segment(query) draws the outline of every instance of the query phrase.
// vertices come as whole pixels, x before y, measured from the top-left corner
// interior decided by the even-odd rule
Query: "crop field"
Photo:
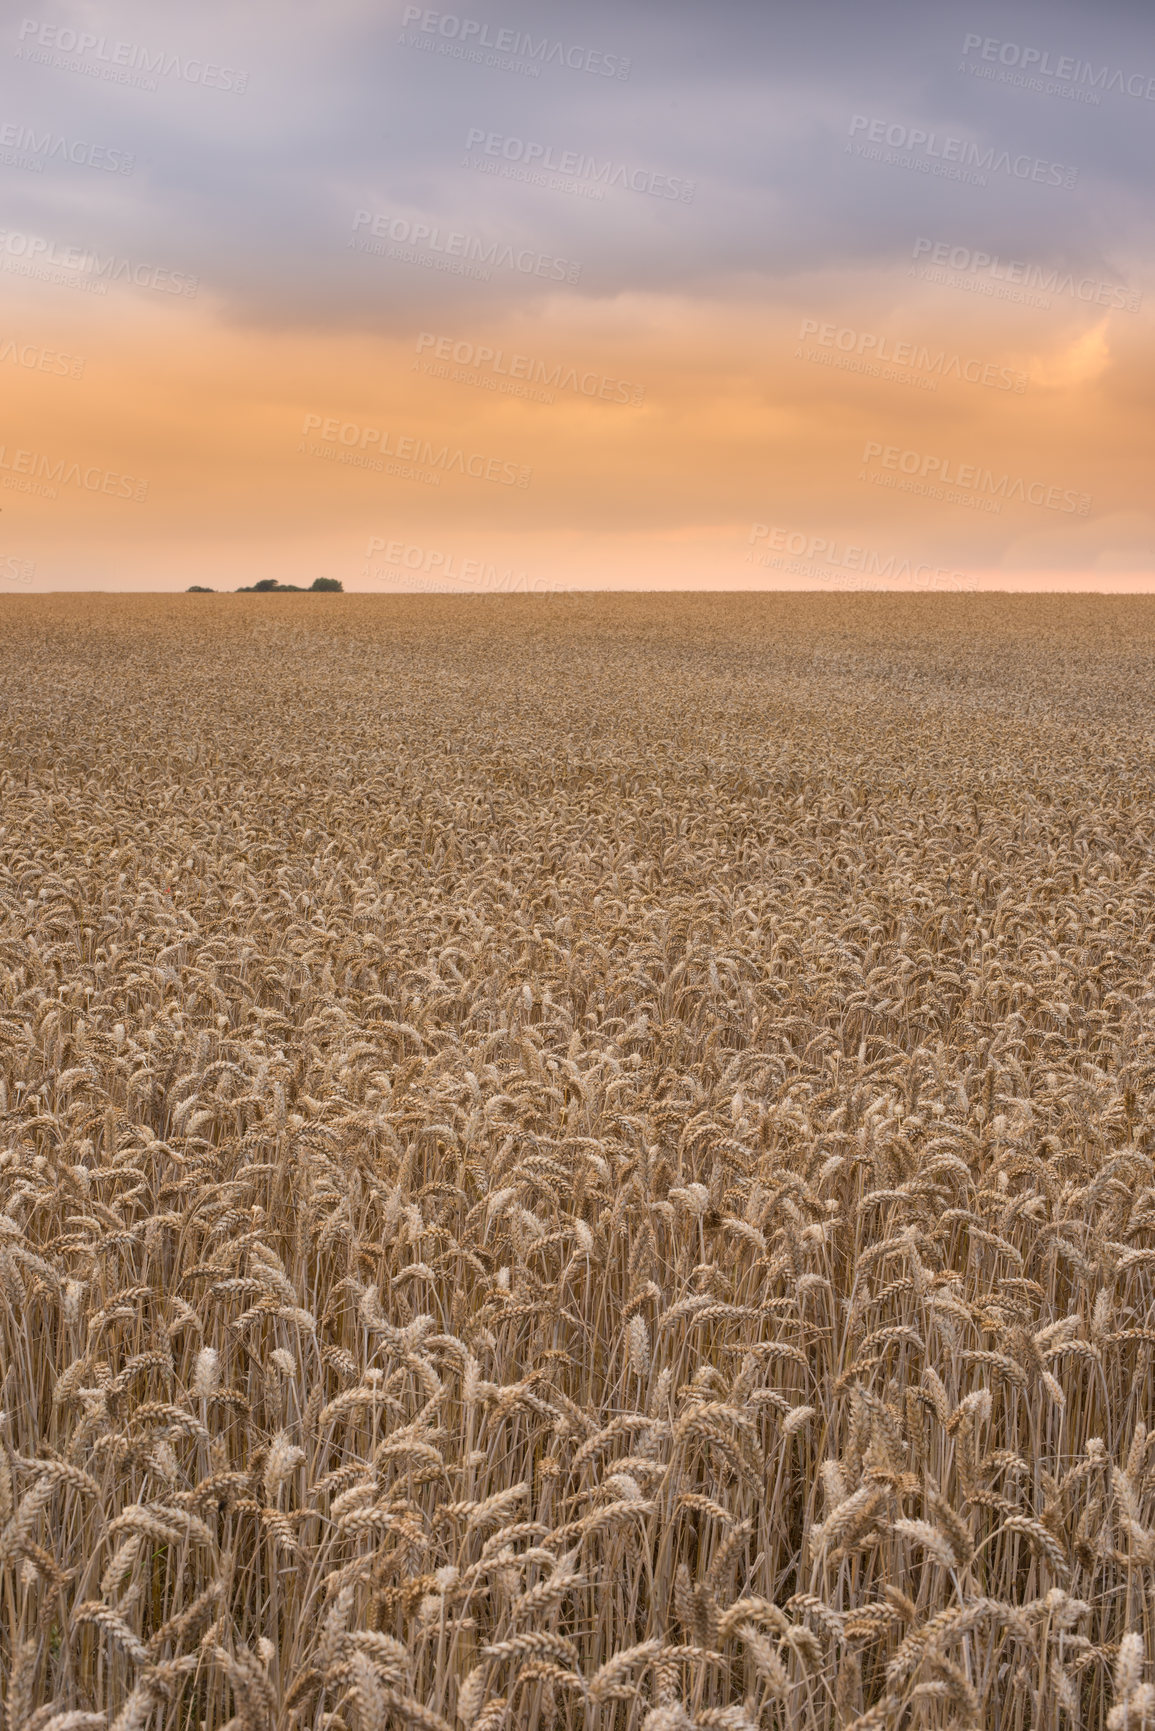
[[[0,599],[0,1669],[5,1731],[504,1731],[908,1731],[1136,1731],[1155,1724],[1155,607],[1143,598],[694,595],[515,598],[59,595]]]

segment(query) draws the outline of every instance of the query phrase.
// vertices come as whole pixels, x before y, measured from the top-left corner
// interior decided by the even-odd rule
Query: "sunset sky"
[[[0,594],[63,589],[169,590],[338,577],[350,591],[618,588],[966,588],[1147,590],[1155,577],[1150,468],[1155,391],[1150,183],[1155,135],[1155,43],[1149,0],[940,5],[930,0],[463,2],[457,11],[358,0],[105,4],[98,0],[26,0],[0,22],[0,378]]]

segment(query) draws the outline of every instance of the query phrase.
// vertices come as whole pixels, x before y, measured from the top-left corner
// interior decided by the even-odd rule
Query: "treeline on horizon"
[[[318,592],[343,592],[343,585],[339,580],[320,577],[313,581],[307,590],[295,585],[280,583],[273,579],[264,579],[251,586],[241,586],[235,593],[266,592],[293,592],[297,593]],[[186,593],[217,593],[209,586],[191,585]]]

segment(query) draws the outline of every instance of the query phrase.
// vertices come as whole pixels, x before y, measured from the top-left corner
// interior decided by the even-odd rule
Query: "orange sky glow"
[[[701,71],[701,100],[726,109],[725,78],[735,79],[734,149],[719,159],[680,105],[695,84],[693,20],[673,44],[599,11],[587,34],[630,40],[630,80],[476,70],[421,52],[422,21],[379,47],[381,89],[394,83],[427,118],[344,140],[336,115],[366,15],[353,0],[341,9],[308,128],[322,128],[333,163],[300,197],[313,206],[303,227],[282,185],[242,228],[261,151],[284,178],[303,142],[284,113],[307,55],[285,61],[257,31],[233,41],[227,12],[211,8],[192,35],[258,67],[243,93],[181,87],[162,126],[157,94],[83,79],[59,52],[65,18],[100,10],[77,3],[53,26],[9,30],[8,108],[33,124],[131,146],[132,174],[43,162],[2,167],[17,205],[0,239],[0,370],[6,401],[0,463],[0,590],[233,588],[268,577],[303,585],[324,574],[365,592],[667,588],[1147,590],[1155,573],[1155,514],[1150,503],[1153,332],[1142,249],[1130,236],[1124,149],[1097,106],[1084,112],[949,81],[952,31],[930,33],[918,51],[944,83],[942,133],[1031,143],[1035,162],[1091,161],[1079,186],[927,184],[884,156],[888,132],[873,114],[934,107],[924,85],[879,95],[877,68],[823,67],[829,89],[752,139],[748,71],[722,57]],[[546,120],[551,75],[562,137],[596,138],[609,159],[650,159],[680,170],[644,199],[608,174],[579,200],[561,171],[541,181],[504,175]],[[826,227],[791,246],[781,193],[744,183],[761,149],[773,166],[810,141],[798,162]],[[508,235],[522,244],[484,280],[440,268],[471,235]],[[150,31],[187,47],[188,22],[128,5],[104,8],[106,27],[133,42]],[[199,182],[198,142],[223,126],[243,189]],[[643,154],[632,115],[679,91]],[[66,253],[72,237],[133,265],[118,273]],[[760,210],[775,256],[747,239]],[[1082,237],[1070,220],[1109,198]],[[999,241],[1022,224],[1021,264]]]

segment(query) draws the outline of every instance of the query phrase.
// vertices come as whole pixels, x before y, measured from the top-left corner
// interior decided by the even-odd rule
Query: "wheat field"
[[[0,1638],[5,1731],[378,1731],[561,1731],[1126,1728],[1155,1725],[1155,1166],[1155,607],[1143,599],[734,595],[444,599],[349,596],[11,597],[0,601]]]

